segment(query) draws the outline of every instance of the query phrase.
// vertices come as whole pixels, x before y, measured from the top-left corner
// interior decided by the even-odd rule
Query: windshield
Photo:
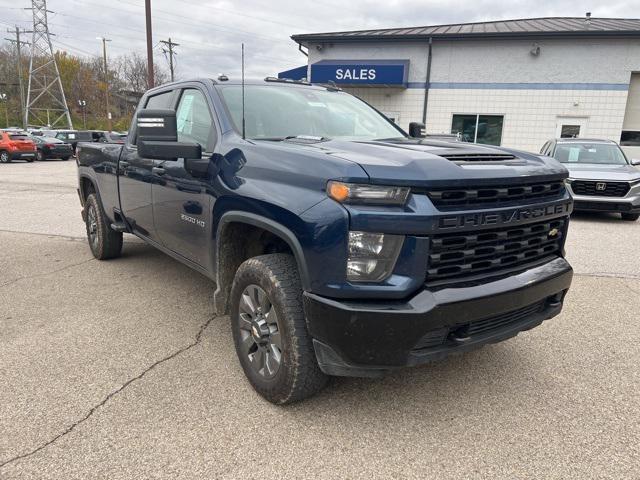
[[[12,140],[30,140],[30,138],[28,136],[20,134],[12,134],[14,135],[9,135],[9,138]]]
[[[600,164],[609,164],[622,165],[627,164],[626,158],[619,147],[613,144],[593,143],[568,143],[566,144],[558,144],[554,154],[554,158],[563,163]]]
[[[352,140],[366,140],[404,137],[404,135],[385,118],[364,102],[345,92],[286,86],[246,85],[245,90],[245,121],[246,137],[252,139],[283,139],[288,137],[305,136]],[[220,87],[223,99],[231,115],[237,131],[241,133],[242,117],[242,93],[239,84]]]

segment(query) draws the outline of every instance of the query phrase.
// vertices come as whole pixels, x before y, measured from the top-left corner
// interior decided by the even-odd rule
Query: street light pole
[[[104,78],[105,84],[105,102],[107,118],[108,130],[109,132],[112,131],[112,121],[109,103],[109,91],[108,72],[107,59],[106,46],[106,42],[110,42],[112,40],[102,37],[95,37],[102,41],[103,47]]]
[[[85,131],[86,129],[86,101],[84,100],[78,100],[78,103],[82,110],[83,118],[83,127]]]
[[[153,53],[152,28],[151,9],[151,0],[145,0],[146,33],[147,51],[147,70],[148,88],[150,89],[154,87],[154,76]]]
[[[0,93],[0,101],[4,102],[5,112],[5,118],[6,128],[10,127],[9,126],[8,109],[8,99],[6,94],[4,93]]]

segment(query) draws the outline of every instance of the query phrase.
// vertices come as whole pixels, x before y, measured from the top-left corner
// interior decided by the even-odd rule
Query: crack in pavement
[[[214,315],[201,325],[195,337],[194,341],[171,354],[155,362],[145,369],[138,375],[128,380],[118,388],[107,395],[97,404],[90,409],[88,413],[53,438],[27,453],[21,454],[7,460],[0,464],[1,469],[14,462],[31,456],[53,444],[63,437],[69,434],[77,427],[89,419],[96,411],[107,403],[112,398],[117,395],[133,383],[141,379],[148,373],[160,365],[199,345],[206,329],[217,316]]]
[[[640,275],[635,274],[617,273],[600,272],[592,273],[578,273],[574,272],[574,276],[579,277],[583,277],[606,278],[616,278],[621,279],[640,280]]]
[[[78,263],[68,265],[59,269],[47,272],[19,277],[4,283],[0,285],[0,289],[5,287],[26,279],[30,279],[34,278],[47,276],[78,266],[82,265],[95,260],[95,258],[91,258],[86,260]]]

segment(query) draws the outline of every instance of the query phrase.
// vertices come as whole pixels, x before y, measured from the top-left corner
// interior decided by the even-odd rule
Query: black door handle
[[[160,176],[165,174],[166,172],[166,170],[162,167],[152,167],[152,173]]]

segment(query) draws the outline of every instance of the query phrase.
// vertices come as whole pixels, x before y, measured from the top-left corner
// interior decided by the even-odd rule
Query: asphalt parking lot
[[[579,215],[573,219],[567,249],[576,274],[563,314],[506,342],[426,366],[405,370],[380,380],[335,379],[324,392],[308,401],[284,408],[271,405],[256,395],[244,378],[233,349],[228,318],[213,316],[212,282],[129,236],[121,259],[105,262],[94,261],[86,244],[75,187],[74,161],[0,164],[0,478],[110,479],[169,478],[546,478],[640,478],[640,222],[629,223],[611,215]]]

